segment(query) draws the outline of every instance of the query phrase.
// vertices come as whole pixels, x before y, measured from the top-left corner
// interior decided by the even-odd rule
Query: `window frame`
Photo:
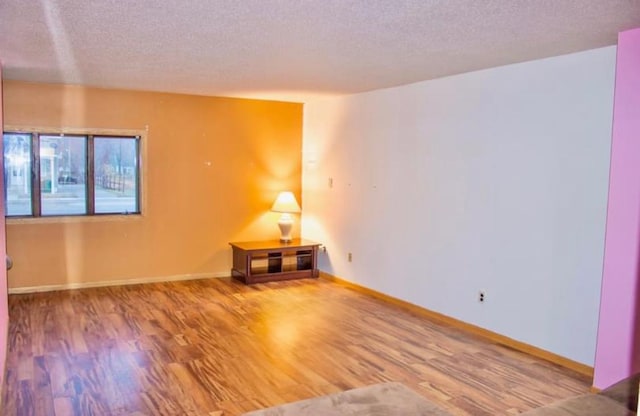
[[[144,161],[146,157],[146,139],[148,132],[148,126],[144,129],[67,128],[30,127],[11,125],[4,125],[3,134],[31,134],[31,195],[32,215],[17,215],[5,216],[8,223],[35,222],[65,222],[77,220],[85,220],[131,218],[139,218],[144,216],[146,205],[146,171]],[[40,138],[44,135],[86,136],[86,140],[85,169],[86,167],[85,200],[87,207],[87,212],[83,214],[42,215],[41,211],[40,160],[39,150]],[[94,138],[137,138],[137,204],[138,212],[106,213],[95,212],[94,143]]]

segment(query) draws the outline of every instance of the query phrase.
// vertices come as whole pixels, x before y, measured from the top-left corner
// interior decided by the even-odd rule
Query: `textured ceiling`
[[[253,97],[301,101],[317,95],[354,93],[404,84],[490,67],[616,44],[617,32],[640,26],[640,0],[177,0],[0,0],[0,52],[5,78],[41,82],[80,84],[103,87],[188,93],[206,95]]]

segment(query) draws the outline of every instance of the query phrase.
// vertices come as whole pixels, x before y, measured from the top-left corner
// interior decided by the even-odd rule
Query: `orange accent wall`
[[[41,84],[4,81],[5,125],[35,127],[118,129],[147,129],[146,152],[143,156],[144,186],[143,216],[133,216],[83,219],[7,220],[7,246],[15,266],[9,273],[9,287],[15,288],[168,277],[218,275],[230,272],[231,252],[227,242],[278,237],[277,214],[268,212],[279,191],[292,190],[301,202],[302,104],[265,101],[91,88],[65,85]]]

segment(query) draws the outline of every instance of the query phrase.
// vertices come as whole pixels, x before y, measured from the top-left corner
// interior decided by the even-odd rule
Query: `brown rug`
[[[449,414],[431,403],[427,400],[402,384],[395,382],[388,382],[369,386],[320,397],[287,404],[266,409],[245,413],[244,416],[387,416],[401,415],[430,416],[448,416]]]

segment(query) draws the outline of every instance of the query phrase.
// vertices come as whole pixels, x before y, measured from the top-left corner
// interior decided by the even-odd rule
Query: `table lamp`
[[[289,191],[284,191],[279,194],[271,209],[273,211],[282,213],[282,214],[278,223],[281,233],[280,241],[285,243],[287,242],[291,242],[291,231],[293,224],[293,218],[290,213],[297,213],[301,211],[299,206],[293,193]]]

